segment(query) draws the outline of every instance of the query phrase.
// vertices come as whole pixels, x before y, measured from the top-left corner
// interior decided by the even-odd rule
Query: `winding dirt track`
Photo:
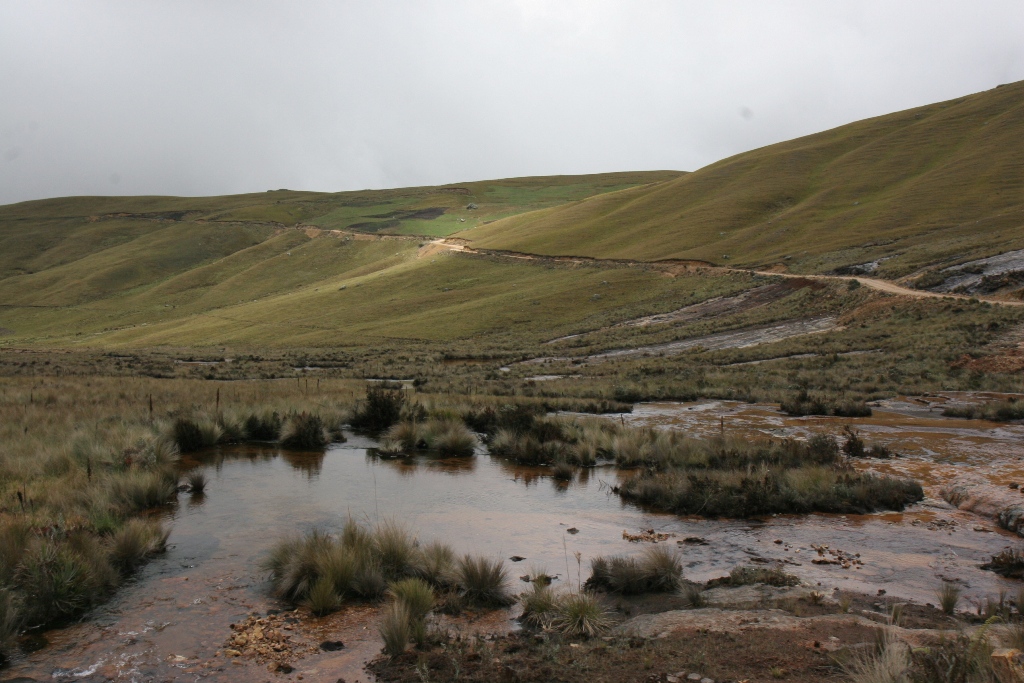
[[[432,253],[443,250],[472,254],[487,255],[516,259],[579,264],[593,264],[606,263],[610,265],[672,269],[697,266],[721,272],[743,272],[775,277],[817,280],[846,281],[857,280],[864,286],[891,294],[913,298],[961,299],[966,300],[975,299],[995,305],[1010,306],[1024,306],[1024,301],[1014,301],[946,293],[939,293],[908,288],[890,281],[860,276],[823,275],[817,274],[798,274],[725,267],[703,262],[678,260],[646,261],[608,259],[574,256],[548,256],[518,252],[480,249],[474,248],[455,240],[444,238],[430,242],[424,249],[432,248]]]

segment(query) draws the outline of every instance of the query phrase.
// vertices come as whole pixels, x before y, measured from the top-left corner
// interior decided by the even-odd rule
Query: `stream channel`
[[[610,489],[621,476],[611,465],[582,471],[571,484],[555,482],[548,469],[515,466],[482,450],[473,458],[385,460],[372,456],[373,441],[355,435],[321,453],[294,453],[267,446],[224,447],[187,460],[182,466],[205,468],[209,481],[204,496],[183,493],[165,514],[171,531],[168,552],[153,560],[109,602],[76,624],[41,634],[40,649],[20,655],[0,676],[2,681],[287,681],[371,681],[363,666],[380,651],[376,606],[351,606],[322,619],[305,619],[294,626],[310,642],[343,641],[343,649],[328,652],[317,649],[294,661],[295,672],[275,675],[254,661],[227,657],[223,652],[231,627],[251,614],[287,608],[271,598],[259,562],[277,538],[312,527],[338,531],[349,516],[368,524],[397,519],[424,540],[441,539],[461,551],[504,558],[513,583],[534,568],[544,568],[566,586],[587,578],[590,557],[642,550],[623,536],[646,528],[673,535],[666,541],[681,548],[687,579],[705,580],[727,574],[732,567],[754,561],[785,562],[786,570],[829,591],[836,588],[931,603],[942,580],[957,581],[965,591],[964,606],[1006,590],[1013,596],[1018,585],[978,568],[994,554],[1020,540],[988,518],[956,509],[942,500],[938,488],[960,478],[973,478],[1005,491],[1008,482],[1024,482],[1024,425],[942,418],[941,405],[963,395],[882,401],[869,418],[791,418],[768,405],[716,401],[638,405],[633,413],[606,417],[624,423],[682,430],[699,437],[725,430],[743,436],[803,437],[818,430],[838,434],[846,424],[903,455],[898,460],[858,462],[858,467],[914,476],[924,484],[927,498],[902,514],[778,516],[760,520],[708,520],[653,513],[622,502]],[[516,628],[508,611],[451,620],[447,628],[492,633]],[[812,543],[859,557],[863,565],[816,564]],[[582,571],[577,567],[574,552],[582,553]],[[701,538],[706,544],[682,543],[687,539]]]

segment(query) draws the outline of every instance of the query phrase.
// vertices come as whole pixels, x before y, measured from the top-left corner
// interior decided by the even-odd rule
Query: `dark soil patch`
[[[783,680],[793,683],[810,683],[843,676],[830,651],[839,647],[875,642],[876,628],[850,624],[825,626],[811,624],[793,629],[779,630],[759,628],[729,632],[712,632],[705,630],[678,630],[661,639],[619,639],[572,642],[518,633],[491,641],[463,641],[449,643],[426,652],[408,652],[391,661],[378,660],[368,667],[382,682],[409,683],[422,681],[421,673],[429,672],[429,680],[456,680],[472,682],[560,681],[570,683],[665,682],[671,674],[683,679],[694,672],[720,683],[742,681],[756,683]]]
[[[387,213],[370,215],[366,218],[372,218],[385,219],[378,221],[368,221],[351,224],[347,227],[351,230],[356,230],[364,232],[378,232],[399,227],[402,221],[409,220],[433,220],[443,215],[447,209],[443,207],[430,207],[425,209],[407,210],[398,210]]]
[[[400,210],[382,214],[369,215],[370,218],[381,218],[395,220],[411,220],[415,219],[422,220],[432,220],[441,216],[446,212],[446,208],[442,207],[429,207],[429,208],[410,210]]]
[[[888,619],[893,610],[894,605],[900,604],[900,625],[905,628],[916,629],[955,630],[963,626],[964,621],[946,615],[934,606],[910,603],[882,596],[872,596],[858,593],[842,592],[831,595],[834,600],[848,600],[847,612],[855,614],[862,614],[883,623]],[[781,601],[777,607],[799,617],[809,617],[841,613],[842,609],[834,601],[816,602],[809,598],[800,598],[791,602]]]

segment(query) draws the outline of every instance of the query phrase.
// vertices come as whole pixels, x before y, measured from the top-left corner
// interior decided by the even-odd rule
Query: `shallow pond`
[[[533,567],[544,567],[564,584],[587,578],[589,557],[640,551],[622,535],[650,528],[673,535],[667,542],[682,548],[688,578],[702,580],[726,574],[734,565],[756,560],[785,561],[788,570],[827,589],[838,587],[928,603],[942,579],[962,581],[968,598],[979,598],[1016,587],[977,566],[1016,539],[982,518],[952,508],[934,496],[902,515],[775,517],[761,521],[712,521],[649,513],[621,502],[605,485],[617,483],[620,475],[610,466],[586,471],[568,486],[556,483],[545,469],[517,467],[482,453],[465,460],[383,460],[370,455],[371,441],[352,437],[324,453],[291,453],[268,447],[226,447],[185,464],[206,469],[210,480],[203,497],[180,494],[177,505],[167,513],[172,530],[169,552],[153,561],[116,598],[80,624],[46,633],[47,647],[24,656],[3,672],[4,680],[19,676],[58,681],[268,680],[275,676],[259,665],[218,656],[233,624],[251,613],[283,608],[267,597],[267,584],[257,565],[276,538],[300,528],[338,529],[349,516],[369,524],[394,519],[412,528],[422,540],[442,539],[461,551],[506,558],[516,555],[528,558],[516,564],[506,560],[514,582]],[[769,407],[713,402],[638,406],[634,414],[609,418],[709,434],[724,427],[750,434],[800,434],[850,423],[909,454],[897,467],[937,468],[976,468],[985,463],[1011,477],[1022,449],[1022,427],[940,419],[916,403],[894,404],[861,421],[783,417]],[[367,681],[361,666],[381,649],[375,631],[376,608],[356,606],[312,623],[310,639],[342,640],[346,647],[339,652],[317,652],[298,660],[290,679]],[[514,627],[506,611],[453,623],[454,628],[500,631]],[[816,564],[813,543],[859,556],[864,565],[847,569],[835,564]],[[582,553],[582,571],[576,564],[574,552]]]

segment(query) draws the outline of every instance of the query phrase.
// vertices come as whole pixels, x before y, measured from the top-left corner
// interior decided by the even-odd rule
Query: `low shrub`
[[[280,442],[282,447],[292,449],[310,451],[322,450],[329,442],[329,435],[320,416],[313,413],[302,412],[288,416],[281,429]]]
[[[180,453],[189,453],[197,451],[206,446],[204,436],[199,426],[195,421],[184,418],[177,418],[174,422],[172,428],[172,438]]]
[[[368,386],[366,391],[365,400],[356,407],[350,419],[350,425],[355,429],[373,433],[380,433],[389,428],[400,420],[405,400],[405,395],[402,389],[390,390],[381,386]]]
[[[281,416],[276,412],[251,413],[245,420],[243,424],[245,435],[248,440],[259,441],[275,441],[279,438],[283,424]]]

